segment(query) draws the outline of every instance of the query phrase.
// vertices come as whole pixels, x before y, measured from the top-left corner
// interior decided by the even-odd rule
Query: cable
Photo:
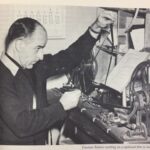
[[[107,34],[105,32],[105,36],[103,42],[102,41],[101,45],[98,46],[101,47],[103,45],[108,36],[109,35],[107,31],[106,30]],[[98,56],[99,53],[101,49],[100,50],[100,47],[98,51],[93,59],[95,61],[97,56]],[[100,38],[99,41],[100,43]]]
[[[66,118],[60,130],[57,140],[56,145],[59,145],[60,144],[60,140],[63,135],[63,131],[64,132],[67,120]]]
[[[53,131],[49,130],[50,138],[50,145],[53,145],[53,141],[52,132]]]
[[[105,86],[106,84],[107,80],[110,69],[112,60],[112,55],[111,55],[108,68],[105,80]],[[111,35],[112,43],[112,51],[111,52],[113,53],[114,42],[113,29],[113,25],[110,26],[111,31]]]

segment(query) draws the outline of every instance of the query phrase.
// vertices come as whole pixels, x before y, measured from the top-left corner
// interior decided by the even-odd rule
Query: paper
[[[123,92],[124,88],[126,87],[130,80],[132,74],[137,65],[144,61],[145,60],[147,60],[150,54],[146,52],[140,52],[136,50],[132,50],[132,49],[128,51],[128,52],[122,59],[119,63],[112,71],[109,75],[107,81],[106,85],[120,92]]]
[[[141,29],[132,30],[131,35],[133,44],[135,49],[139,51],[140,50],[144,48],[144,29],[145,28]]]

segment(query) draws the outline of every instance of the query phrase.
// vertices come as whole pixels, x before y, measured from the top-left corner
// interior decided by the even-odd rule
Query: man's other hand
[[[78,105],[79,99],[81,95],[81,91],[79,90],[72,90],[74,91],[65,92],[60,99],[60,102],[64,108],[64,110],[69,110],[76,107]]]

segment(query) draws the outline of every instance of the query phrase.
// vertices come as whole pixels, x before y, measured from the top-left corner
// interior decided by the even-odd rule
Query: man
[[[22,18],[15,21],[11,26],[6,37],[5,44],[5,53],[2,57],[0,64],[0,144],[20,144],[25,145],[46,144],[47,142],[48,130],[58,121],[64,119],[66,115],[66,111],[71,109],[77,106],[81,92],[80,90],[75,90],[71,92],[67,92],[62,95],[59,101],[52,104],[48,104],[46,94],[46,79],[51,76],[62,73],[69,72],[75,67],[80,64],[82,59],[93,47],[100,32],[104,28],[108,28],[108,26],[114,22],[114,19],[112,13],[108,11],[106,11],[98,17],[96,21],[89,28],[84,35],[83,35],[65,51],[61,51],[53,56],[49,54],[44,56],[42,50],[45,46],[47,42],[47,33],[44,27],[37,21],[31,18]]]

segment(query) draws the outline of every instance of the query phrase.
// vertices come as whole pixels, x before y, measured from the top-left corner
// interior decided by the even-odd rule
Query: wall
[[[65,7],[66,13],[66,37],[63,39],[58,39],[48,40],[47,46],[44,49],[46,53],[51,53],[53,54],[59,51],[60,50],[67,48],[70,44],[76,40],[81,34],[85,32],[89,25],[95,20],[96,16],[96,8],[92,7],[83,7],[71,6],[67,6]],[[7,32],[10,25],[14,20],[12,20],[13,16],[12,10],[12,6],[8,5],[0,5],[0,45],[0,52],[4,49],[4,45],[3,43]],[[44,9],[44,7],[41,8]]]
[[[88,7],[66,7],[66,37],[65,39],[55,40],[49,40],[47,47],[54,53],[60,50],[60,49],[64,49],[66,48],[73,42],[82,34],[86,31],[89,26],[95,20],[96,16],[96,8]]]

